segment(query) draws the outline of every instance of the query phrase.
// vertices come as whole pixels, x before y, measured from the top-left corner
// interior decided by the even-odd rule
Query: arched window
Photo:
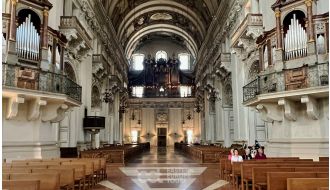
[[[161,59],[167,60],[167,53],[164,51],[161,50],[157,52],[156,55],[156,60],[159,61],[157,60]]]
[[[182,53],[178,55],[180,63],[180,70],[189,70],[190,68],[190,55],[187,53]]]
[[[140,71],[144,69],[143,63],[144,59],[144,54],[133,54],[132,57],[132,69],[135,70]]]

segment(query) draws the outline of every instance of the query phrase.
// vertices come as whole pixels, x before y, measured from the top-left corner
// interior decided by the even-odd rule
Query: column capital
[[[44,9],[43,12],[43,16],[47,16],[48,18],[49,14],[49,10],[48,9]]]
[[[305,3],[307,7],[313,6],[312,5],[313,0],[305,0]]]
[[[275,17],[277,18],[281,16],[281,12],[277,7],[275,10]]]
[[[17,4],[17,0],[11,0],[12,5],[16,5]]]

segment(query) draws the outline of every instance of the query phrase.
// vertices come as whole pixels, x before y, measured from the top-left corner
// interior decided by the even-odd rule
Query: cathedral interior
[[[329,0],[2,0],[2,155],[3,189],[23,190],[58,189],[126,189],[130,190],[167,189],[179,190],[222,189],[280,189],[318,190],[329,188],[329,83]]]

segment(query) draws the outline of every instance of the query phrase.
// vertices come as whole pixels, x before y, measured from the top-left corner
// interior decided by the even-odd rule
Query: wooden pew
[[[74,164],[72,165],[61,165],[57,166],[53,165],[48,167],[50,169],[72,169],[75,171],[74,182],[75,180],[75,185],[77,185],[79,189],[80,190],[80,189],[85,187],[86,177],[86,166],[84,165]]]
[[[287,181],[287,190],[316,190],[320,187],[328,187],[329,185],[329,178],[288,178]]]
[[[266,160],[262,162],[244,162],[240,163],[241,167],[241,171],[240,176],[242,180],[241,181],[241,185],[243,190],[247,185],[244,184],[250,184],[248,183],[252,182],[252,168],[257,167],[317,167],[315,166],[324,167],[329,167],[328,164],[328,163],[321,162],[301,161],[295,160],[297,161],[287,161],[283,162],[283,161],[278,162],[278,161],[273,162],[268,160],[267,162]]]
[[[40,180],[2,180],[2,189],[15,190],[40,190]]]
[[[285,172],[271,172],[267,173],[267,190],[282,190],[287,188],[287,178],[325,178],[329,176],[328,172]]]
[[[10,180],[40,180],[40,190],[58,190],[60,187],[60,174],[58,173],[37,173],[19,174],[13,173],[9,175]]]
[[[60,186],[61,188],[65,188],[67,190],[71,189],[74,190],[74,184],[75,180],[74,169],[65,168],[49,169],[33,169],[32,167],[32,173],[59,173],[60,175]]]
[[[327,167],[302,167],[298,166],[294,167],[280,167],[282,166],[276,167],[264,167],[260,166],[262,167],[256,167],[252,168],[252,190],[259,189],[265,189],[262,187],[267,187],[267,173],[270,172],[326,172],[330,169]]]

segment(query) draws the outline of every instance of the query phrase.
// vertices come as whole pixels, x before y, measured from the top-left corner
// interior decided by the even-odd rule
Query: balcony
[[[278,98],[289,97],[293,98],[309,94],[314,96],[317,98],[328,97],[328,82],[329,62],[325,63],[319,63],[314,65],[308,66],[306,65],[302,67],[291,69],[287,69],[282,71],[259,75],[256,79],[252,81],[243,87],[243,101],[244,105],[249,106],[253,106],[259,103],[264,102],[277,102]]]
[[[92,39],[90,36],[81,24],[77,17],[73,16],[61,16],[60,25],[60,31],[65,35],[69,42],[69,46],[68,48],[70,53],[79,59],[80,57],[84,56],[88,53],[92,46]]]
[[[251,13],[247,14],[243,21],[242,21],[240,25],[238,25],[235,31],[231,37],[232,44],[230,45],[233,47],[239,47],[242,42],[240,41],[243,39],[247,39],[247,40],[251,39],[255,39],[262,34],[263,30],[263,18],[261,14],[254,14]]]
[[[49,98],[49,95],[64,95],[68,98],[67,102],[70,102],[71,105],[80,105],[81,99],[82,88],[77,84],[66,76],[64,75],[38,69],[33,69],[28,67],[24,67],[19,65],[14,65],[2,63],[2,82],[4,94],[10,90],[10,93],[16,92],[23,95],[30,93],[36,96],[44,96]],[[59,97],[57,98],[51,98],[54,99],[63,99],[63,97]]]

